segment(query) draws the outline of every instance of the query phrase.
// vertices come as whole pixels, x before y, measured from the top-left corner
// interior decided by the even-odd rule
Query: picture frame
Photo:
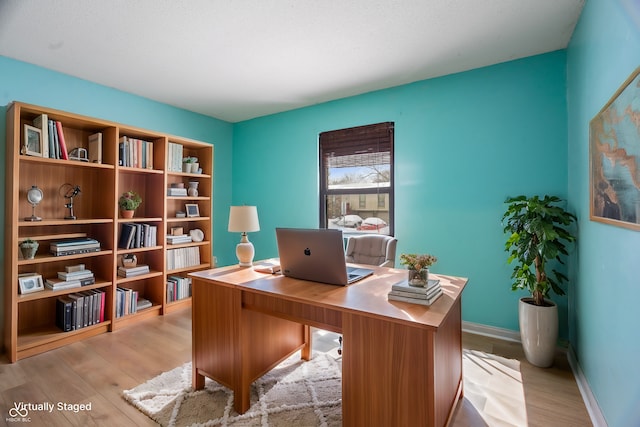
[[[43,148],[42,133],[41,129],[35,127],[24,123],[23,144],[23,154],[31,156],[43,157]]]
[[[640,180],[640,169],[636,167],[640,162],[640,123],[633,117],[638,114],[637,106],[640,101],[640,67],[637,67],[600,111],[594,116],[589,125],[589,163],[590,207],[590,220],[640,231]]]
[[[44,290],[44,285],[42,277],[40,274],[27,274],[21,275],[18,278],[20,294],[25,294],[42,291]]]
[[[200,217],[198,204],[185,204],[186,214],[187,217]]]

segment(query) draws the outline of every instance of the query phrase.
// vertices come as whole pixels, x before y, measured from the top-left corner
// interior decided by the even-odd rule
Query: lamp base
[[[240,243],[236,247],[236,255],[239,261],[239,266],[244,267],[252,267],[253,260],[255,252],[253,244],[249,242],[245,232],[243,234]]]

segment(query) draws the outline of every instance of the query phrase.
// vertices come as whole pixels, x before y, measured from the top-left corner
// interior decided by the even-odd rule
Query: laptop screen
[[[344,251],[343,231],[335,229],[314,229],[276,228],[276,234],[281,270],[284,275],[295,278],[336,285],[346,285],[373,273],[373,270],[365,269],[358,269],[350,275],[347,270]]]

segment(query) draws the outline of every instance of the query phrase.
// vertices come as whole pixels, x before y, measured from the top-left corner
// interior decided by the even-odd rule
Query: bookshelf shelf
[[[191,298],[179,302],[167,302],[167,279],[170,274],[186,277],[189,272],[209,267],[212,254],[213,148],[211,144],[137,128],[81,115],[14,101],[7,109],[5,187],[5,220],[7,229],[5,243],[5,322],[4,341],[8,357],[11,362],[136,323],[148,317],[161,315],[190,305]],[[58,308],[68,298],[77,298],[81,292],[101,295],[93,301],[101,302],[102,318],[95,324],[64,332],[56,318]],[[77,288],[54,290],[48,289],[22,294],[18,276],[26,273],[40,275],[43,280],[55,278],[67,268],[80,265],[94,273],[95,283]],[[202,242],[180,245],[201,260],[190,267],[168,270],[167,252],[178,247],[166,244],[166,237],[177,224],[187,233],[194,228],[201,229],[205,237]],[[100,242],[100,251],[60,256],[50,254],[54,242],[66,239],[79,239],[86,236]],[[121,230],[126,224],[155,228],[155,239],[127,250],[118,247]],[[125,288],[152,303],[151,307],[123,317],[115,317],[119,288]],[[118,261],[123,255],[136,255],[138,265],[149,265],[149,273],[127,278],[118,276]],[[129,190],[139,193],[143,201],[133,218],[120,218],[118,197]],[[167,188],[173,183],[193,181],[199,181],[198,197],[167,197]],[[21,154],[35,152],[32,147],[24,151],[24,125],[39,126],[41,130],[40,156]],[[32,214],[32,207],[26,199],[26,191],[35,185],[42,190],[43,196],[35,211],[42,221],[26,221]],[[17,243],[29,238],[40,243],[34,259],[23,259]],[[181,166],[182,156],[197,157],[203,173],[185,173],[174,170]],[[176,211],[185,209],[185,203],[197,203],[202,217],[175,219]],[[75,149],[86,150],[89,161],[63,159],[62,136],[67,154]],[[70,214],[68,193],[63,190],[67,185],[80,188],[80,193],[73,200],[75,219],[64,219]],[[180,159],[174,154],[174,148],[180,148]],[[59,139],[50,140],[46,133]]]

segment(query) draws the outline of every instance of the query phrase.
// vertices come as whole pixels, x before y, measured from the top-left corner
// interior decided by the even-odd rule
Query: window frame
[[[369,194],[378,195],[378,207],[379,205],[379,195],[388,193],[389,236],[395,236],[394,211],[394,195],[395,191],[394,172],[394,122],[384,122],[374,124],[323,132],[319,133],[319,167],[320,171],[319,178],[319,228],[328,228],[328,217],[327,213],[329,197],[333,195],[356,195]],[[362,154],[363,150],[370,154],[389,152],[389,187],[362,187],[329,189],[327,160],[336,152],[341,156]],[[348,231],[343,230],[347,235]]]

